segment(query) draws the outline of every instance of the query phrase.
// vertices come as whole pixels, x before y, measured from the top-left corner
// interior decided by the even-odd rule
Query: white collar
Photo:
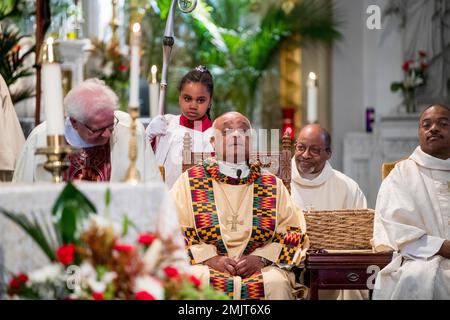
[[[446,160],[443,160],[432,156],[426,153],[422,150],[420,146],[418,146],[413,153],[409,158],[415,162],[420,166],[430,169],[437,170],[450,171],[450,158]]]
[[[97,146],[94,144],[90,144],[85,142],[79,135],[76,129],[74,128],[73,127],[69,117],[66,117],[64,127],[65,134],[65,138],[70,145],[76,148],[87,148]]]
[[[237,174],[237,170],[241,170],[241,174],[240,178],[242,179],[248,176],[250,172],[250,168],[248,166],[245,162],[239,163],[231,163],[219,160],[218,159],[219,170],[221,173],[227,176],[234,178],[238,178]]]
[[[301,185],[306,186],[315,187],[321,185],[327,181],[334,173],[333,169],[329,162],[327,161],[324,167],[318,176],[311,180],[302,177],[299,172],[296,164],[295,157],[293,157],[291,161],[292,170],[291,171],[291,175],[292,181],[293,181]]]

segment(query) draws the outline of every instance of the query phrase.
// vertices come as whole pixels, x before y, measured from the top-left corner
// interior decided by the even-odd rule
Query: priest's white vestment
[[[36,148],[46,147],[46,124],[44,121],[32,131],[26,142],[23,150],[17,163],[13,181],[33,182],[38,181],[51,181],[51,174],[42,167],[47,158],[43,155],[35,155]],[[115,182],[123,181],[130,163],[129,158],[130,131],[131,119],[128,113],[120,111],[115,111],[115,116],[120,120],[114,129],[110,139],[111,169],[111,174],[110,181]],[[137,156],[136,167],[142,181],[146,182],[151,181],[160,181],[161,177],[158,169],[156,165],[155,158],[149,142],[148,142],[143,125],[138,123],[136,132],[137,150]]]
[[[417,147],[413,154],[406,160],[399,162],[382,183],[377,199],[374,229],[374,243],[376,251],[392,250],[396,251],[392,262],[378,273],[375,284],[373,299],[450,299],[450,260],[436,255],[445,240],[450,239],[450,159],[443,160],[430,156]]]
[[[5,180],[10,180],[17,160],[25,142],[25,138],[15,111],[10,95],[8,87],[2,76],[0,74],[0,181]]]
[[[301,176],[296,166],[295,157],[291,162],[291,170],[292,174],[291,187],[291,195],[294,203],[302,210],[329,210],[352,209],[358,209],[367,208],[367,202],[363,193],[356,182],[341,172],[333,169],[328,160],[321,172],[316,178],[310,180]],[[319,299],[332,299],[345,300],[368,299],[368,290],[319,290]]]

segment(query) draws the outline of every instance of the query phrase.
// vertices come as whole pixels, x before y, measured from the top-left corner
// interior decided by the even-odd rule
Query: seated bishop
[[[78,149],[78,152],[67,157],[70,162],[70,166],[63,174],[63,180],[68,181],[78,180],[97,181],[123,181],[130,163],[129,158],[130,131],[131,119],[129,114],[118,110],[118,97],[111,89],[98,79],[88,79],[70,91],[64,99],[64,105],[67,116],[64,125],[64,136],[67,144]],[[27,140],[17,163],[13,178],[15,182],[23,181],[27,182],[46,181],[51,181],[51,174],[45,170],[43,166],[46,160],[45,155],[35,155],[35,149],[45,147],[47,142],[46,122],[43,122],[32,131]],[[136,131],[137,139],[137,156],[136,167],[141,179],[145,181],[161,181],[160,174],[155,161],[153,152],[145,134],[144,126],[138,122]]]
[[[249,120],[238,112],[229,112],[216,119],[213,124],[214,131],[212,141],[216,157],[208,159],[184,172],[176,181],[171,191],[176,203],[180,220],[192,266],[193,273],[201,279],[203,283],[209,283],[213,288],[226,292],[232,299],[291,299],[304,297],[305,287],[296,282],[293,270],[304,258],[309,243],[306,233],[304,216],[292,203],[289,194],[282,181],[270,173],[262,170],[258,164],[249,164],[251,126]]]

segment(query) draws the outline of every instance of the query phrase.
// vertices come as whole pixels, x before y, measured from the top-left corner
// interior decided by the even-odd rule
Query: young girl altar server
[[[199,66],[187,73],[182,79],[179,85],[179,104],[181,111],[180,115],[167,114],[158,116],[153,119],[146,129],[147,135],[154,148],[157,164],[164,166],[165,172],[165,181],[170,189],[182,172],[182,157],[183,139],[186,132],[189,133],[192,139],[192,152],[214,152],[210,140],[213,132],[210,114],[211,105],[213,94],[213,81],[212,76],[205,66]]]

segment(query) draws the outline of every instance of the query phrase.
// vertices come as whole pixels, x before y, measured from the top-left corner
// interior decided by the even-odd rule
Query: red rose
[[[135,296],[136,300],[156,300],[155,297],[146,291],[138,291]]]
[[[194,284],[195,287],[199,288],[201,284],[201,281],[196,277],[192,275],[190,276],[189,277],[189,281],[193,284]]]
[[[151,234],[144,234],[146,233],[139,235],[138,242],[139,243],[145,245],[151,245],[152,243],[156,238],[157,237]]]
[[[412,60],[410,60],[406,61],[403,65],[402,68],[406,73],[409,70],[410,66],[410,65],[414,63]]]
[[[93,292],[92,295],[93,300],[103,300],[105,299],[104,294],[103,292]]]
[[[59,262],[65,266],[69,265],[73,263],[75,258],[75,245],[73,244],[64,244],[57,249],[56,254]]]
[[[424,51],[419,51],[419,55],[421,58],[425,58],[427,55],[428,54]]]
[[[21,284],[18,279],[14,277],[14,278],[11,279],[9,283],[9,287],[16,290],[20,289]]]
[[[133,251],[134,250],[134,246],[129,244],[116,243],[113,248],[115,250],[119,252],[129,253]]]
[[[428,64],[423,62],[421,64],[421,69],[425,70],[426,69],[428,68]]]
[[[126,72],[128,69],[128,67],[126,66],[127,65],[121,64],[118,66],[118,70],[121,72]]]
[[[179,276],[179,272],[176,268],[169,266],[165,268],[164,267],[164,272],[167,277],[170,278],[177,278]]]
[[[29,278],[28,277],[25,273],[22,273],[18,274],[16,278],[17,278],[20,283],[25,283],[27,282]]]
[[[16,290],[20,289],[21,286],[27,282],[29,278],[28,277],[27,275],[23,273],[19,273],[19,274],[11,279],[9,283],[9,287]]]

